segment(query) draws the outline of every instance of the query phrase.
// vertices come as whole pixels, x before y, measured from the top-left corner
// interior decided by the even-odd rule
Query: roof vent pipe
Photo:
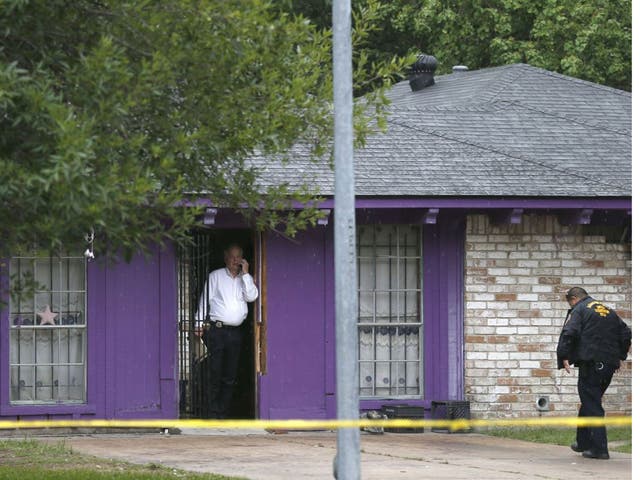
[[[456,65],[452,67],[452,69],[453,73],[457,73],[464,72],[468,71],[470,69],[465,65]]]
[[[412,91],[418,91],[434,84],[435,83],[434,74],[437,67],[437,61],[434,56],[419,54],[416,62],[412,65],[409,81]]]

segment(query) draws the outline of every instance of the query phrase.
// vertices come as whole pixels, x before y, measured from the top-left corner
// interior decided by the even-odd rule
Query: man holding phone
[[[227,418],[234,388],[243,340],[242,324],[248,313],[247,302],[254,302],[258,296],[258,290],[249,272],[249,264],[243,257],[242,248],[236,244],[231,244],[224,251],[225,267],[215,270],[210,273],[201,295],[196,317],[197,324],[210,357],[210,368],[207,376],[209,391],[209,411],[212,417],[219,419]]]

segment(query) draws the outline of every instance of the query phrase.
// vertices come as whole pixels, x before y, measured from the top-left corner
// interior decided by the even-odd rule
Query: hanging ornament
[[[88,244],[88,248],[85,250],[84,255],[88,262],[95,258],[94,253],[94,247],[93,243],[94,243],[95,234],[93,229],[93,227],[89,233],[85,235],[85,240]]]

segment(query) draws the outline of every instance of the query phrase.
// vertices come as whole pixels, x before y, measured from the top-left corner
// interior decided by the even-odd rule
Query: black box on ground
[[[470,406],[469,401],[446,400],[448,401],[431,401],[431,418],[434,420],[445,420],[470,419]],[[471,431],[471,428],[453,430],[448,427],[432,427],[431,432],[462,433],[467,433]]]
[[[424,407],[418,406],[411,406],[404,404],[399,405],[382,405],[381,409],[381,413],[385,415],[390,419],[417,419],[424,420]],[[406,427],[386,427],[385,430],[390,433],[424,433],[424,427],[418,427],[412,428]]]

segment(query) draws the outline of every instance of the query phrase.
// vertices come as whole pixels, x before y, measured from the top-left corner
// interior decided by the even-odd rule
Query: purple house
[[[574,378],[555,371],[555,344],[565,313],[562,292],[576,283],[630,320],[631,94],[521,64],[475,71],[461,71],[436,77],[433,85],[414,91],[407,80],[392,87],[387,130],[374,135],[355,155],[357,242],[358,335],[359,383],[362,410],[379,409],[383,404],[423,407],[428,414],[432,401],[467,400],[475,417],[533,415],[538,399],[546,397],[548,412],[574,414],[577,401]],[[263,183],[311,182],[325,198],[328,220],[290,240],[274,234],[257,232],[232,210],[210,208],[191,248],[158,247],[150,257],[138,256],[129,263],[106,265],[99,258],[88,263],[82,255],[67,257],[15,256],[3,264],[3,292],[20,281],[35,281],[37,288],[10,298],[0,313],[0,418],[154,418],[205,417],[207,351],[193,331],[195,308],[208,271],[222,265],[222,248],[231,241],[242,244],[261,295],[251,307],[233,413],[240,418],[334,418],[336,411],[335,384],[334,291],[332,197],[333,174],[324,163],[313,163],[304,147],[295,147],[287,164],[257,157],[252,160],[264,171]],[[630,368],[624,367],[614,382],[608,411],[631,412]]]

